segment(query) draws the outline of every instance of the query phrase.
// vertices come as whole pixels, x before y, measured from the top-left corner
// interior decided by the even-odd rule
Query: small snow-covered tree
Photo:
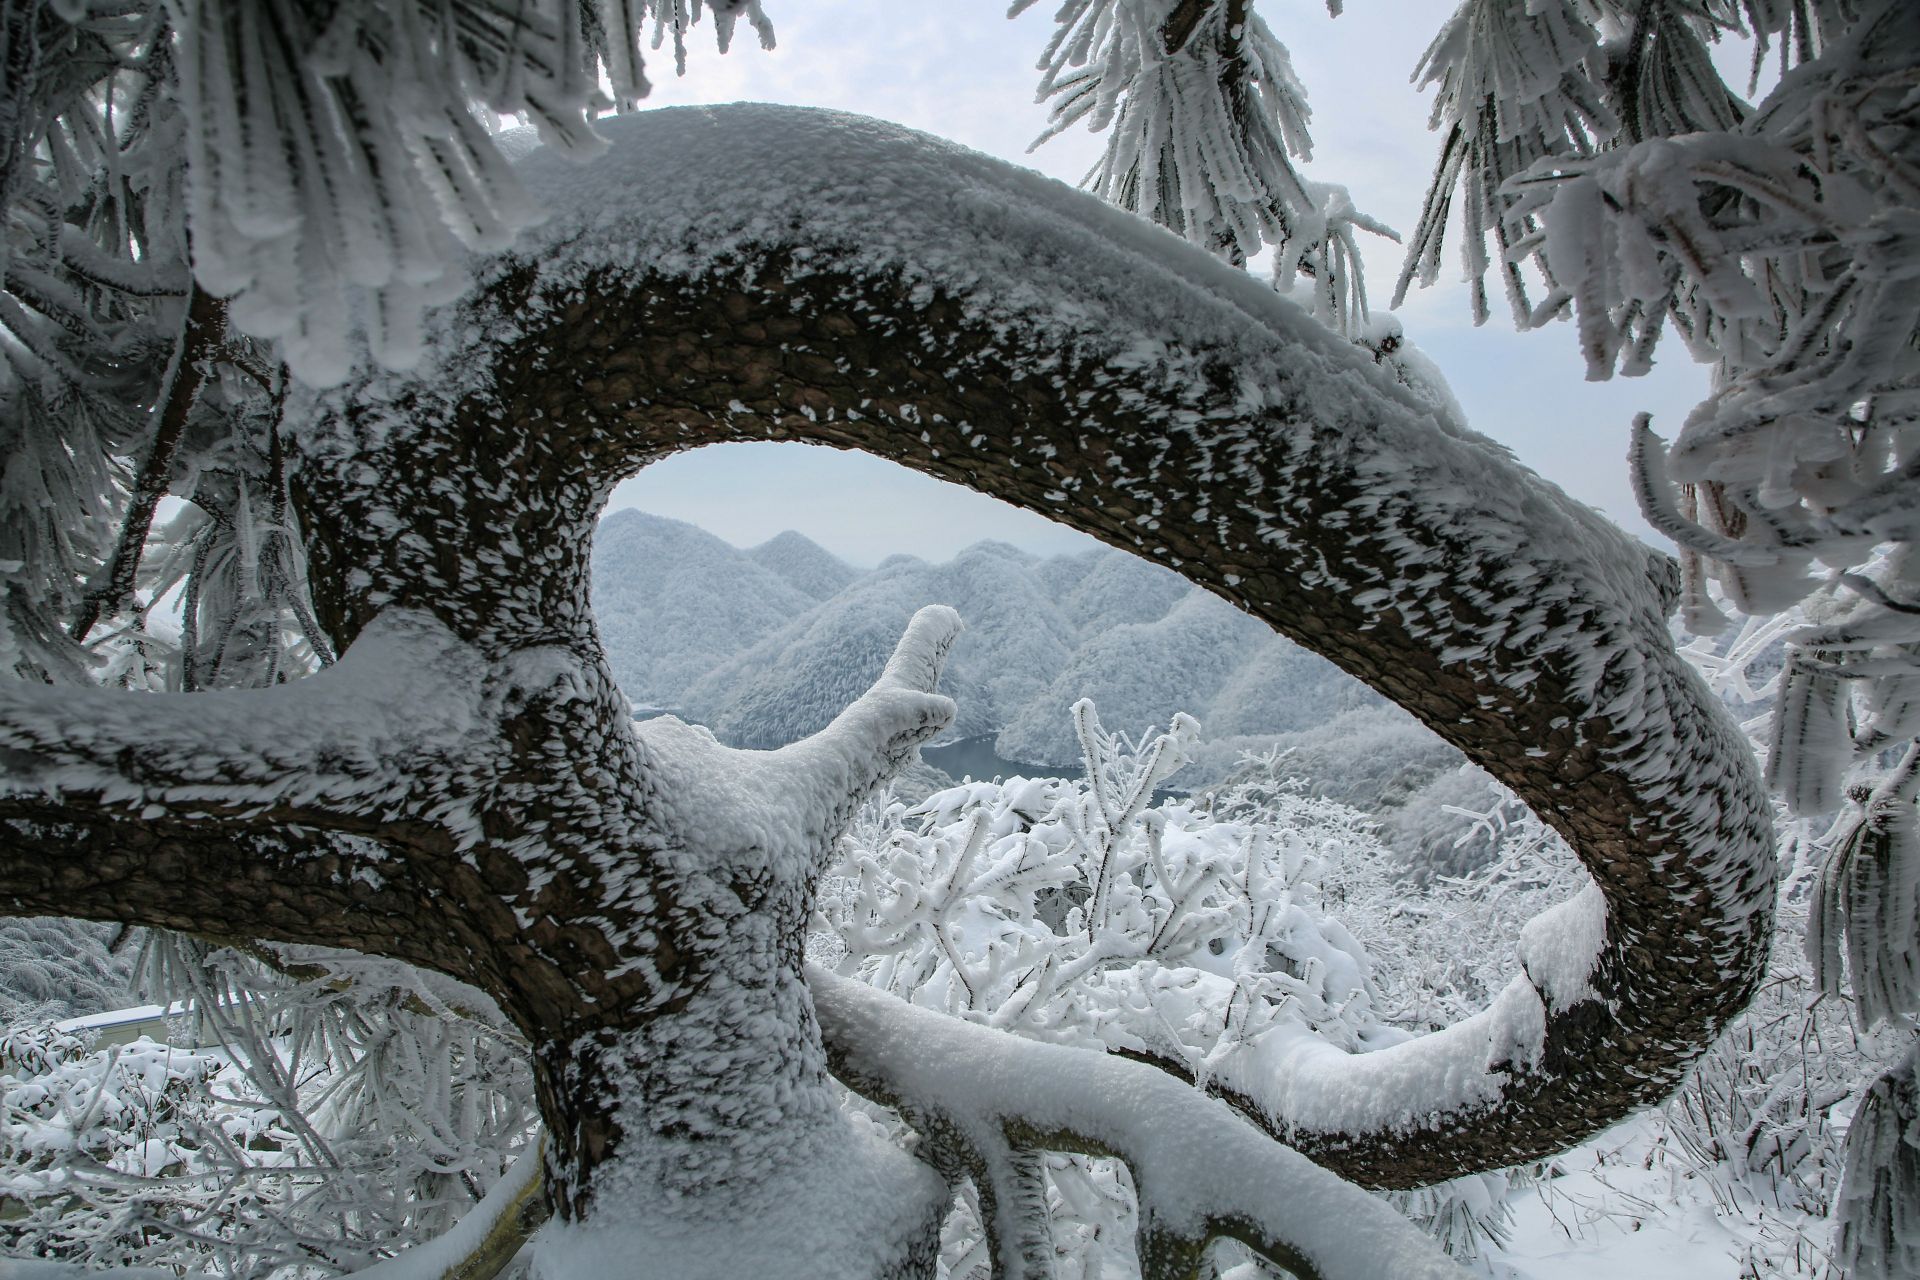
[[[1181,1275],[1225,1235],[1304,1275],[1445,1274],[1420,1236],[1334,1174],[1375,1186],[1413,1186],[1554,1151],[1664,1091],[1751,991],[1770,921],[1767,812],[1740,738],[1671,649],[1663,620],[1678,591],[1665,561],[1555,497],[1418,384],[1226,264],[1099,203],[919,135],[839,115],[747,108],[588,121],[601,92],[638,97],[646,29],[676,38],[701,6],[652,0],[337,4],[27,0],[5,8],[5,416],[9,663],[26,679],[0,687],[0,902],[16,913],[54,912],[393,957],[479,987],[531,1048],[554,1227],[541,1244],[550,1275],[746,1270],[805,1258],[821,1275],[912,1274],[930,1266],[957,1185],[987,1181],[1030,1199],[1044,1153],[1109,1155],[1132,1170],[1143,1271]],[[872,688],[819,735],[773,753],[735,752],[672,718],[629,724],[586,602],[591,523],[616,480],[673,451],[741,437],[864,449],[991,492],[1168,563],[1380,688],[1509,785],[1569,839],[1597,887],[1523,935],[1519,972],[1480,1014],[1366,1055],[1331,1046],[1211,1081],[1238,1113],[1149,1064],[1023,1040],[924,1010],[800,963],[815,882],[858,801],[954,714],[934,688],[957,618],[923,611]],[[1140,6],[1116,68],[1150,74],[1253,179],[1279,172],[1266,108],[1289,92],[1266,34],[1188,2]],[[1158,147],[1151,107],[1115,192],[1180,183],[1191,236],[1227,256],[1284,232],[1324,280],[1338,271],[1336,203],[1272,205]],[[160,492],[187,484],[196,508],[178,538],[191,631],[172,660],[143,622],[138,566]],[[915,1129],[911,1153],[842,1116],[827,1072]],[[541,138],[493,139],[479,111],[525,115]],[[1206,53],[1226,96],[1158,59]],[[994,1252],[1003,1275],[1032,1274],[1019,1232]],[[79,683],[97,654],[129,689]],[[710,6],[724,33],[752,2]]]

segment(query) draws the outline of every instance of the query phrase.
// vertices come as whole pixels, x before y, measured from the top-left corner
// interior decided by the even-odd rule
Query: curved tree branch
[[[451,923],[441,940],[319,937],[281,902],[250,930],[243,902],[314,889],[329,927],[346,890],[275,862],[215,864],[243,887],[191,883],[192,867],[134,856],[122,873],[151,899],[136,914],[193,929],[359,946],[472,976],[537,1043],[559,1047],[540,1081],[569,1204],[584,1204],[585,1174],[619,1141],[674,1142],[645,1128],[678,1107],[743,1144],[780,1142],[779,1125],[748,1135],[715,1102],[703,1060],[669,1056],[676,1035],[712,1030],[702,996],[716,981],[761,1003],[736,1003],[741,1060],[810,1098],[817,1057],[793,955],[804,919],[807,862],[736,876],[764,847],[694,850],[698,814],[674,814],[672,750],[628,733],[593,630],[586,573],[593,521],[613,483],[648,461],[699,444],[778,438],[862,449],[983,490],[1167,563],[1396,699],[1510,786],[1568,838],[1599,886],[1525,946],[1525,971],[1487,1013],[1432,1037],[1366,1057],[1300,1052],[1244,1086],[1301,1151],[1375,1186],[1421,1183],[1560,1151],[1665,1090],[1751,992],[1767,937],[1772,884],[1767,807],[1743,740],[1669,644],[1672,567],[1392,381],[1369,358],[1271,290],[1163,233],[1036,176],[900,129],[831,113],[739,108],[651,112],[602,124],[615,141],[588,191],[619,184],[621,203],[578,202],[578,171],[536,154],[521,171],[556,214],[516,256],[485,265],[467,304],[444,313],[423,366],[290,406],[288,441],[322,622],[343,643],[383,616],[429,616],[455,666],[487,675],[446,711],[374,695],[358,705],[394,742],[343,723],[333,755],[279,756],[235,704],[199,694],[223,735],[160,726],[176,747],[210,750],[206,765],[140,749],[155,698],[80,704],[9,691],[0,720],[28,777],[7,803],[134,823],[150,803],[210,841],[296,813],[344,825],[376,815],[427,824],[446,847],[403,863],[383,892],[420,897],[419,921]],[[848,788],[940,715],[924,693],[887,689],[853,720],[866,747],[836,762],[816,744],[738,782],[831,774]],[[1172,1254],[1201,1222],[1163,1203],[1152,1220]],[[1271,1206],[1198,1170],[1199,1183],[1259,1222]],[[634,1081],[631,1109],[616,1116],[593,1086],[608,1071]],[[0,870],[0,893],[51,895],[45,873]],[[1150,1126],[1125,1138],[1146,1164],[1176,1159]],[[250,703],[265,723],[303,697],[297,684]],[[1356,1108],[1338,1085],[1372,1076],[1385,1103]],[[768,943],[746,955],[729,929],[754,912]],[[1169,1106],[1192,1092],[1162,1077],[1146,1097]],[[505,744],[500,758],[458,759],[483,738]],[[1151,1071],[1115,1060],[1130,1089]]]
[[[369,499],[346,466],[308,467],[300,490],[321,576],[341,584],[358,568],[388,602],[426,604],[485,652],[551,639],[590,643],[582,561],[488,560],[468,550],[474,511],[449,507],[424,478],[420,441],[505,432],[488,469],[536,452],[538,463],[507,475],[583,538],[606,487],[648,459],[705,443],[782,438],[862,449],[1025,506],[1170,565],[1392,697],[1510,786],[1567,837],[1597,882],[1586,971],[1547,978],[1551,946],[1488,1015],[1437,1040],[1373,1056],[1424,1101],[1359,1117],[1310,1102],[1353,1061],[1293,1059],[1260,1092],[1287,1102],[1275,1119],[1313,1157],[1379,1185],[1414,1185],[1559,1151],[1664,1092],[1751,992],[1768,933],[1771,851],[1765,801],[1742,739],[1669,644],[1673,567],[1387,378],[1361,353],[1265,287],[1123,214],[1032,175],[916,134],[831,113],[740,108],[652,112],[615,123],[601,181],[631,180],[621,214],[570,206],[575,171],[536,153],[522,174],[557,210],[534,243],[492,268],[416,384],[382,381],[328,400],[306,446],[321,460],[350,455],[385,486],[378,501],[411,514],[419,546],[382,536],[354,517]],[[341,590],[326,609],[346,630],[376,610],[368,591]]]

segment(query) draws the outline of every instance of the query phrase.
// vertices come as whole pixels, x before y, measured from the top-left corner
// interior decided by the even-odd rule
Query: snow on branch
[[[48,686],[19,680],[0,683],[0,792],[13,798],[94,796],[98,805],[151,818],[205,814],[362,830],[370,818],[430,817],[460,825],[462,817],[427,793],[437,780],[433,763],[471,750],[473,737],[485,731],[479,699],[486,673],[482,658],[427,615],[393,611],[375,620],[336,665],[314,676],[264,690],[230,690],[181,695]]]
[[[1269,244],[1281,247],[1275,266],[1284,286],[1292,283],[1296,264],[1310,258],[1322,273],[1338,261],[1341,277],[1318,282],[1339,292],[1329,318],[1366,310],[1352,238],[1354,228],[1391,235],[1382,225],[1356,212],[1343,188],[1307,181],[1293,165],[1311,152],[1305,91],[1294,75],[1288,52],[1247,0],[1186,0],[1175,6],[1126,0],[1070,0],[1056,14],[1057,29],[1041,58],[1040,99],[1054,99],[1049,122],[1034,147],[1083,123],[1092,132],[1111,130],[1105,154],[1086,179],[1095,193],[1213,251],[1244,261]],[[1016,15],[1032,3],[1022,0],[1010,10]]]
[[[956,1147],[976,1177],[1006,1173],[1017,1152],[1046,1150],[1113,1156],[1130,1165],[1141,1200],[1140,1255],[1148,1276],[1188,1274],[1211,1239],[1234,1238],[1307,1280],[1366,1280],[1386,1274],[1410,1280],[1462,1276],[1456,1265],[1392,1208],[1261,1133],[1235,1111],[1150,1066],[1069,1047],[1029,1041],[915,1007],[863,984],[810,965],[807,974],[834,1072],[856,1092],[897,1108],[932,1145]],[[1017,1246],[997,1250],[997,1276],[1028,1277]],[[1009,1242],[1021,1236],[1009,1193],[1000,1195],[999,1230]]]
[[[820,732],[772,752],[723,747],[707,729],[664,716],[636,724],[635,729],[655,768],[667,781],[659,803],[673,811],[674,825],[691,841],[720,854],[759,849],[769,858],[799,857],[818,867],[867,795],[893,777],[918,747],[951,725],[956,710],[952,700],[934,692],[946,657],[963,624],[949,606],[927,606],[915,614],[876,683]]]
[[[507,1265],[548,1215],[541,1177],[545,1144],[537,1139],[527,1146],[507,1171],[450,1231],[385,1261],[351,1273],[355,1280],[489,1280]]]

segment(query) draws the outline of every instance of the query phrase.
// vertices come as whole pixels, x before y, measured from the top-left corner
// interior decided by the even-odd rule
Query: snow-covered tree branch
[[[146,816],[222,816],[361,831],[425,818],[458,829],[458,819],[445,808],[457,799],[462,766],[484,762],[499,749],[489,742],[488,703],[503,696],[487,686],[478,657],[426,617],[395,612],[368,628],[339,663],[312,677],[279,688],[133,697],[108,689],[69,690],[14,681],[4,691],[5,738],[11,792],[97,796],[102,807]]]
[[[987,1231],[1003,1243],[996,1250],[996,1276],[1033,1277],[1014,1244],[1019,1234],[1007,1167],[1020,1150],[1049,1150],[1118,1157],[1130,1166],[1142,1199],[1138,1249],[1144,1275],[1190,1275],[1209,1240],[1236,1238],[1301,1278],[1362,1280],[1371,1276],[1458,1277],[1461,1272],[1395,1211],[1258,1132],[1244,1117],[1149,1066],[1073,1048],[1022,1041],[914,1006],[815,966],[808,973],[836,1075],[853,1088],[898,1109],[932,1145],[956,1145],[964,1173],[978,1182],[1002,1184]]]
[[[203,0],[121,24],[81,3],[9,12],[7,54],[91,122],[134,100],[188,138],[185,186],[137,130],[94,129],[91,169],[46,131],[13,142],[5,182],[45,184],[146,163],[138,231],[110,182],[78,202],[9,196],[6,328],[4,394],[50,469],[75,471],[68,503],[117,515],[140,406],[166,405],[190,343],[150,343],[115,366],[107,419],[53,410],[88,341],[182,317],[185,262],[241,330],[275,341],[292,377],[232,344],[196,359],[202,388],[181,454],[227,467],[206,494],[191,582],[230,544],[235,581],[272,579],[271,607],[219,611],[266,688],[163,696],[32,683],[0,691],[2,902],[43,910],[357,948],[441,969],[481,989],[531,1048],[556,1225],[541,1246],[552,1275],[764,1268],[769,1257],[808,1259],[820,1275],[924,1273],[958,1173],[976,1176],[1009,1274],[1034,1254],[1035,1154],[1055,1148],[1119,1154],[1140,1178],[1148,1271],[1182,1275],[1217,1234],[1322,1275],[1439,1272],[1398,1227],[1362,1257],[1327,1247],[1324,1226],[1360,1196],[1151,1066],[1063,1054],[898,1008],[801,968],[805,928],[827,852],[863,797],[954,714],[934,687],[958,618],[923,611],[873,688],[819,736],[772,754],[735,751],[670,718],[634,727],[602,653],[586,595],[591,528],[613,484],[661,456],[730,439],[787,439],[862,450],[989,492],[1166,563],[1377,687],[1490,770],[1568,840],[1596,886],[1526,935],[1522,972],[1480,1015],[1372,1055],[1308,1048],[1220,1081],[1309,1158],[1369,1185],[1411,1185],[1552,1153],[1665,1092],[1753,991],[1771,924],[1770,822],[1745,742],[1671,647],[1665,620],[1683,585],[1669,564],[1541,482],[1329,327],[1223,261],[1104,204],[939,141],[849,115],[764,108],[655,112],[588,125],[603,73],[617,98],[638,96],[643,19],[679,35],[698,4],[447,4],[438,26],[407,4],[343,4],[323,23],[298,6]],[[1326,192],[1273,197],[1289,148],[1284,51],[1241,4],[1069,4],[1049,68],[1065,122],[1120,111],[1107,185],[1213,251],[1337,235]],[[35,678],[80,667],[67,625],[112,549],[68,544],[21,517],[0,550],[34,568],[9,594],[8,665]],[[842,1068],[929,1125],[926,1160],[847,1118],[829,1084],[825,1021]],[[1173,103],[1218,135],[1209,168],[1160,130]],[[1081,814],[1085,841],[1133,820],[1148,781]],[[1787,208],[1795,190],[1755,162],[1719,175]],[[1640,104],[1678,81],[1644,52],[1625,79]],[[536,129],[494,140],[467,103],[528,116]],[[1092,1073],[1119,1094],[1080,1099],[1059,1077]],[[1075,78],[1097,54],[1129,89]],[[1183,1125],[1215,1136],[1204,1156],[1181,1143]],[[897,1033],[951,1049],[919,1060]],[[96,644],[140,649],[138,625]]]

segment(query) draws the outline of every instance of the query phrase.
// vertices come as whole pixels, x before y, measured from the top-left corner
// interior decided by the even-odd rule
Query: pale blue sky
[[[1077,183],[1098,153],[1102,140],[1082,133],[1056,139],[1029,156],[1024,149],[1045,124],[1046,108],[1033,102],[1034,63],[1049,33],[1054,4],[1043,2],[1010,23],[1001,3],[933,3],[925,0],[788,0],[768,6],[779,35],[778,49],[762,52],[742,23],[732,53],[718,57],[707,29],[694,32],[687,77],[677,80],[665,49],[651,63],[657,105],[755,100],[831,106],[903,122]],[[935,560],[988,536],[1049,553],[1093,545],[1082,536],[1012,507],[867,456],[792,445],[738,445],[695,451],[656,465],[615,490],[612,507],[635,506],[698,524],[742,547],[794,527],[850,561],[868,565],[900,550]],[[1646,408],[1669,436],[1707,385],[1705,372],[1669,341],[1651,377],[1588,384],[1568,325],[1517,335],[1502,318],[1472,328],[1456,269],[1433,288],[1413,295],[1399,313],[1408,334],[1447,374],[1474,427],[1508,444],[1521,459],[1575,497],[1647,537],[1628,490],[1624,454],[1632,415]],[[1264,0],[1259,10],[1290,50],[1314,110],[1312,178],[1347,184],[1359,206],[1404,233],[1411,228],[1434,161],[1437,140],[1425,128],[1431,100],[1409,84],[1410,73],[1451,6],[1434,0],[1368,0],[1329,20],[1322,0]],[[1384,306],[1399,268],[1399,246],[1382,241],[1366,245],[1370,295]]]

